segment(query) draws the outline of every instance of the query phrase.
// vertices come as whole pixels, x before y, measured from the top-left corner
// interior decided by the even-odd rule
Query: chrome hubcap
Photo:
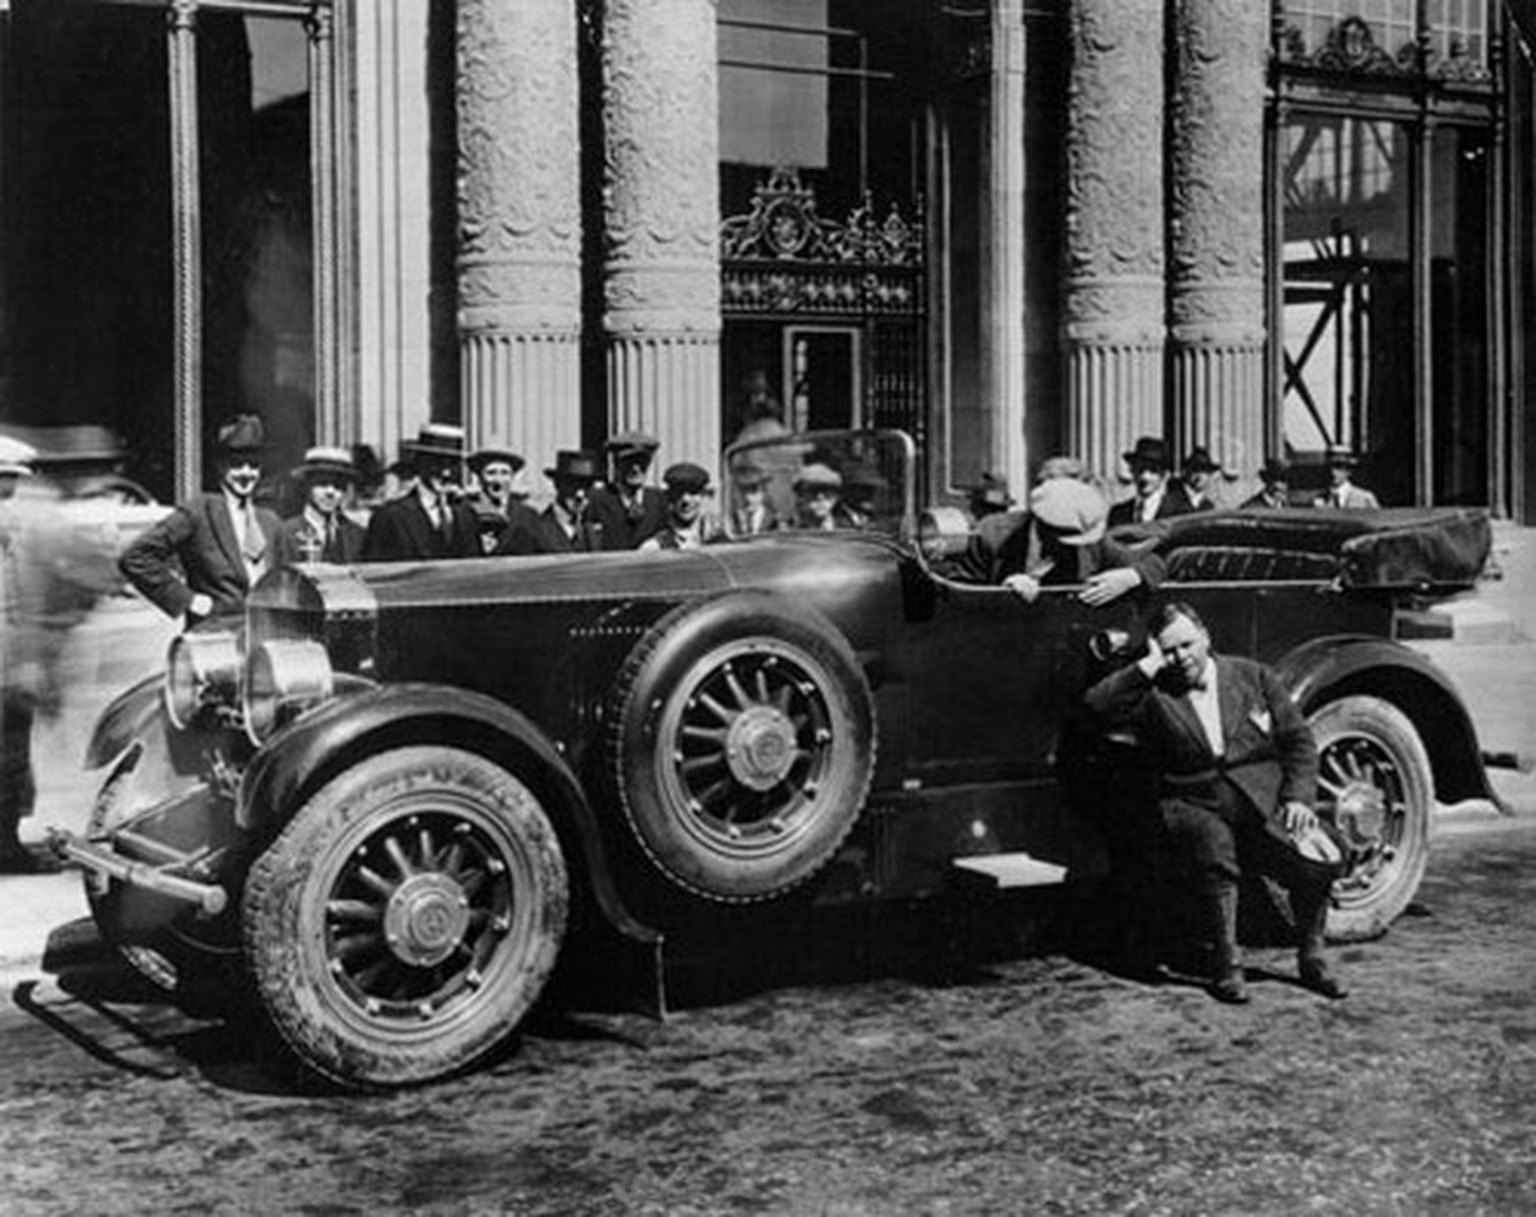
[[[403,881],[389,898],[384,915],[385,936],[390,951],[404,963],[421,968],[444,962],[462,940],[469,925],[469,902],[458,884],[443,874],[418,874]]]

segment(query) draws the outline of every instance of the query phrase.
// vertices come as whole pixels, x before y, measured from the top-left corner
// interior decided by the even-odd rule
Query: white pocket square
[[[1258,729],[1262,733],[1266,735],[1270,733],[1272,725],[1272,717],[1268,709],[1256,709],[1249,712],[1249,719]]]

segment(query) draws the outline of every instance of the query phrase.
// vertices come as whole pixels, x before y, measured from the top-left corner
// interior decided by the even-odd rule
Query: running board
[[[1067,867],[1038,858],[1026,852],[1014,852],[956,858],[952,860],[952,866],[991,882],[995,890],[1003,890],[1060,885],[1066,881]]]

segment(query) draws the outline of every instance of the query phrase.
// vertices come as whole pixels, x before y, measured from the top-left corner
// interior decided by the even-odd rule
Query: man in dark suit
[[[253,496],[261,479],[265,436],[259,417],[242,414],[219,430],[216,443],[219,489],[181,504],[128,547],[119,560],[120,570],[132,585],[169,616],[182,617],[188,630],[212,624],[225,628],[238,624],[248,592],[263,575],[295,558],[277,514],[255,504]]]
[[[1133,723],[1158,777],[1158,807],[1171,848],[1194,865],[1214,947],[1210,992],[1220,1001],[1236,1004],[1248,1001],[1236,940],[1238,881],[1245,868],[1277,880],[1288,889],[1298,935],[1298,970],[1302,984],[1333,1000],[1346,994],[1323,960],[1324,929],[1331,885],[1340,870],[1342,851],[1313,811],[1319,755],[1310,729],[1272,669],[1249,659],[1213,655],[1206,626],[1192,606],[1177,602],[1162,605],[1149,622],[1149,651],[1137,662],[1109,673],[1086,693],[1089,712],[1105,727]]]
[[[1134,497],[1114,504],[1109,513],[1108,523],[1110,527],[1133,522],[1145,522],[1185,514],[1193,509],[1182,487],[1170,480],[1170,464],[1167,448],[1163,440],[1150,436],[1143,436],[1137,440],[1133,449],[1123,454],[1134,484]]]
[[[1289,495],[1290,468],[1283,458],[1269,458],[1264,464],[1260,472],[1261,489],[1241,504],[1242,508],[1259,508],[1278,509],[1290,506]]]
[[[668,507],[665,492],[646,483],[659,442],[651,436],[630,430],[612,436],[605,445],[610,468],[609,484],[596,486],[591,490],[589,511],[593,520],[601,525],[604,548],[616,550],[634,549],[661,529],[666,519]]]
[[[364,561],[409,561],[477,557],[484,555],[476,514],[461,498],[464,462],[464,434],[461,428],[451,424],[428,424],[421,429],[416,440],[401,443],[401,461],[408,465],[415,480],[404,493],[378,507],[370,518],[360,558]]]
[[[1225,472],[1206,447],[1196,445],[1181,462],[1179,486],[1183,490],[1192,511],[1207,511],[1216,509],[1216,478]]]
[[[496,552],[500,554],[527,555],[599,551],[604,548],[602,523],[590,519],[589,492],[600,473],[597,456],[587,451],[563,450],[557,453],[555,466],[544,470],[555,486],[555,501],[541,513],[527,513],[511,523]]]
[[[357,468],[348,449],[336,447],[313,447],[307,450],[303,461],[294,471],[294,477],[303,490],[305,502],[301,512],[284,521],[283,526],[293,550],[301,561],[350,564],[360,560],[365,534],[364,528],[346,515],[343,506],[357,479]]]

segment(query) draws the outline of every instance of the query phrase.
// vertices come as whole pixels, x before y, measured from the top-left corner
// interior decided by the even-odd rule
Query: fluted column
[[[715,468],[721,444],[719,370],[720,308],[716,14],[714,0],[676,0],[661,6],[650,0],[608,0],[602,38],[604,84],[606,265],[604,315],[610,430],[641,429],[660,438],[662,463],[688,459]]]
[[[1181,455],[1200,443],[1226,467],[1249,478],[1263,461],[1265,434],[1263,139],[1265,66],[1270,25],[1266,6],[1243,0],[1177,0],[1171,49],[1175,59],[1169,124],[1170,272],[1169,316],[1173,377],[1173,438]]]
[[[173,293],[173,324],[174,328],[173,379],[175,411],[175,493],[182,502],[201,490],[203,347],[201,335],[202,297],[202,248],[199,151],[197,127],[198,106],[196,21],[198,10],[197,0],[174,0],[168,11],[168,44],[172,173]]]
[[[1163,111],[1163,5],[1160,0],[1071,0],[1072,64],[1069,85],[1067,213],[1062,336],[1067,367],[1063,446],[1102,477],[1114,476],[1124,452],[1139,434],[1163,435],[1164,263],[1162,187]]]
[[[471,447],[502,444],[527,456],[530,470],[541,470],[559,448],[580,446],[580,213],[576,12],[571,0],[460,0],[457,18],[458,88],[459,316],[463,417]]]

